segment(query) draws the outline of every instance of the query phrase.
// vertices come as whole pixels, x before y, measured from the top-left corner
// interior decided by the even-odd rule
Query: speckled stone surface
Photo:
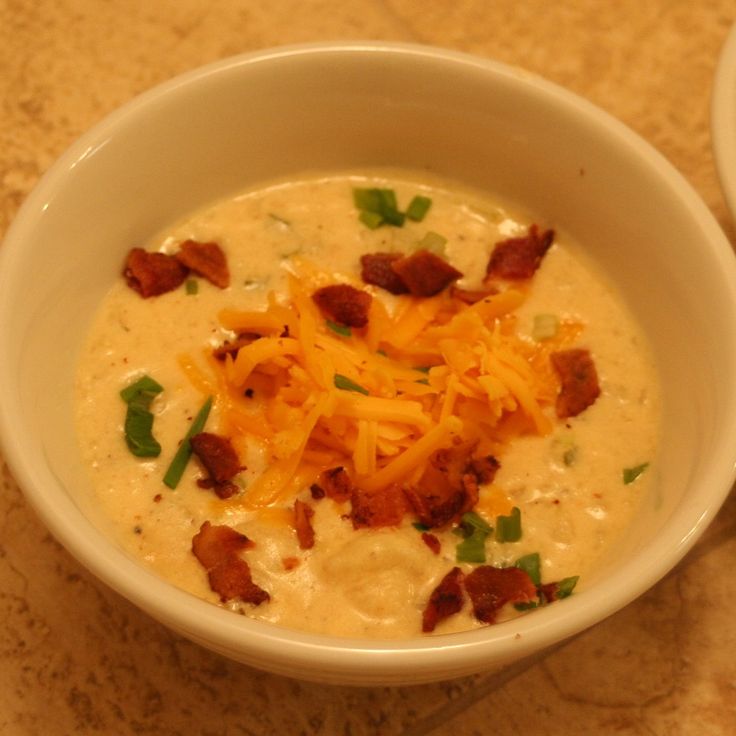
[[[81,734],[384,735],[456,734],[461,735],[727,735],[736,733],[736,574],[736,498],[732,497],[694,551],[675,572],[635,603],[561,648],[500,673],[422,687],[357,689],[312,685],[260,673],[214,655],[166,630],[93,578],[49,536],[27,505],[4,465],[0,493],[0,732],[5,736]],[[614,114],[655,145],[691,181],[731,238],[735,233],[720,193],[710,150],[709,97],[718,51],[736,15],[736,2],[725,0],[622,0],[609,3],[580,0],[435,0],[218,0],[0,0],[0,236],[40,175],[77,136],[130,97],[178,73],[230,54],[284,43],[363,38],[422,42],[467,51],[525,67],[569,88]]]

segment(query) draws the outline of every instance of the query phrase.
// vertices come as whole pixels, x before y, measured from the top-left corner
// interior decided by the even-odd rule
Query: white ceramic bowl
[[[726,39],[720,53],[713,88],[711,102],[711,132],[714,155],[722,190],[732,218],[736,222],[736,25],[734,25]]]
[[[621,608],[653,585],[687,552],[717,511],[733,483],[736,442],[736,271],[730,246],[706,207],[675,169],[635,134],[592,105],[530,74],[489,61],[431,48],[370,42],[278,49],[225,60],[180,77],[133,100],[78,141],[45,176],[17,216],[0,253],[0,435],[5,456],[32,506],[65,547],[103,581],[168,626],[217,652],[266,670],[315,680],[361,684],[415,683],[461,676],[513,661],[582,630]],[[285,630],[229,613],[173,588],[132,560],[98,530],[93,511],[79,507],[74,491],[87,485],[72,426],[72,380],[78,348],[93,311],[119,272],[126,250],[189,211],[259,181],[303,170],[357,168],[366,165],[418,167],[499,193],[567,231],[587,248],[621,290],[652,340],[661,373],[664,407],[658,490],[596,578],[572,598],[513,621],[465,633],[392,642],[338,639]]]

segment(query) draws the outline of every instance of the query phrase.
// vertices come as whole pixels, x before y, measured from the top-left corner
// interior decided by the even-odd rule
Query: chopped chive
[[[280,216],[274,213],[269,212],[267,216],[277,223],[286,227],[291,227],[291,222]]]
[[[335,373],[333,381],[334,386],[339,389],[353,391],[366,395],[369,395],[369,391],[362,386],[354,382],[344,375]]]
[[[522,535],[521,524],[521,513],[519,507],[513,507],[510,516],[498,516],[496,519],[496,541],[502,543],[519,541]]]
[[[568,467],[574,465],[578,457],[579,449],[577,446],[573,446],[565,451],[562,456],[563,462]]]
[[[532,553],[519,558],[514,562],[515,567],[522,569],[528,574],[534,584],[537,586],[541,585],[541,561],[539,553]]]
[[[212,397],[209,397],[205,402],[192,422],[163,478],[163,482],[169,487],[173,489],[177,486],[192,453],[190,438],[203,430],[212,406]]]
[[[194,295],[198,293],[198,281],[195,279],[188,279],[185,283],[185,290],[187,295]]]
[[[432,366],[414,366],[414,368],[413,369],[419,372],[423,373],[428,374],[431,369]]]
[[[445,246],[447,242],[447,238],[433,231],[428,231],[417,244],[417,248],[429,251],[438,256],[443,257],[445,256]]]
[[[430,527],[420,522],[414,522],[412,525],[417,531],[422,532],[428,532],[430,529]]]
[[[340,324],[328,319],[326,321],[326,325],[329,329],[338,334],[342,336],[349,337],[353,336],[350,327]]]
[[[539,342],[553,338],[557,334],[559,327],[559,320],[557,316],[553,314],[545,314],[536,314],[533,319],[532,336],[535,341]]]
[[[461,541],[456,547],[456,562],[481,563],[486,562],[486,557],[485,542],[488,535],[476,529],[471,535]]]
[[[622,475],[624,484],[627,485],[632,483],[649,467],[649,461],[636,466],[624,469]]]
[[[399,227],[404,225],[405,215],[398,210],[396,195],[393,189],[379,188],[353,188],[353,200],[356,207],[361,211],[360,220],[373,230],[385,222]]]
[[[353,199],[355,207],[360,210],[371,212],[380,213],[381,209],[382,198],[379,190],[375,188],[361,188],[357,187],[353,189]]]
[[[480,516],[474,512],[468,512],[462,515],[460,524],[455,531],[465,538],[456,546],[456,562],[482,563],[486,561],[485,541],[492,531],[492,527]]]
[[[423,379],[419,379],[414,382],[420,384],[421,384],[429,386],[430,384],[429,380],[425,378]]]
[[[150,405],[157,394],[163,391],[163,387],[146,374],[132,384],[120,391],[120,396],[127,405],[124,429],[126,443],[131,453],[139,457],[157,457],[161,451],[161,446],[153,436],[152,431],[154,417],[150,410]]]
[[[557,584],[557,598],[562,599],[570,596],[573,592],[579,579],[579,576],[572,576],[560,580]]]
[[[381,214],[367,210],[360,211],[359,219],[370,229],[375,229],[384,223],[384,219]]]
[[[163,391],[163,386],[147,375],[145,375],[136,381],[120,391],[120,396],[127,404],[140,393],[149,393],[153,395],[157,394]]]
[[[419,195],[414,196],[406,210],[406,216],[410,219],[418,222],[424,219],[432,203],[431,199],[425,196]]]

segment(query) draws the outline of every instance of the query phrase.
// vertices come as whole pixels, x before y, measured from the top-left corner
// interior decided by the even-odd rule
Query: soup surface
[[[283,626],[340,636],[401,637],[467,630],[567,596],[579,576],[578,590],[635,514],[656,476],[658,381],[645,338],[615,292],[588,261],[582,248],[558,232],[532,276],[521,278],[487,276],[489,259],[497,243],[529,239],[534,221],[524,213],[456,184],[402,172],[383,171],[304,178],[263,186],[201,210],[144,244],[148,252],[176,253],[183,241],[217,242],[228,263],[229,285],[222,289],[193,271],[179,288],[144,299],[121,277],[101,305],[80,359],[76,389],[78,434],[98,504],[124,550],[182,589],[246,615]],[[361,255],[383,253],[410,255],[428,251],[463,274],[435,295],[394,294],[361,278]],[[237,552],[265,599],[248,602],[212,589],[212,568],[192,553],[193,540],[206,522],[238,531],[251,541]],[[213,400],[205,431],[227,439],[238,458],[238,472],[219,486],[196,454],[173,489],[162,481],[192,421],[209,396]],[[483,619],[461,582],[478,567],[516,567],[531,579],[537,594],[513,593]],[[152,433],[161,449],[157,456],[135,456],[126,441],[126,405],[119,392],[145,375],[164,389],[151,397]],[[569,350],[590,357],[600,390],[579,413],[559,412],[559,396],[565,381],[552,356]],[[356,325],[313,300],[316,290],[342,283],[371,295],[367,326]],[[377,190],[392,190],[399,214],[420,194],[417,219],[381,223],[364,198]],[[433,472],[448,484],[452,509],[439,512],[428,494]],[[443,449],[461,454],[461,482],[437,460]],[[460,584],[443,589],[452,603],[443,613],[435,589],[455,567]],[[341,467],[350,486],[341,497],[327,481]],[[537,223],[540,233],[555,223]]]

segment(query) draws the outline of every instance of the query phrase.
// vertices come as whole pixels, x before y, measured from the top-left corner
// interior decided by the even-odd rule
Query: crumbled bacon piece
[[[567,418],[576,416],[593,404],[600,394],[600,390],[596,368],[589,351],[580,347],[552,353],[550,357],[553,365],[561,380],[561,389],[556,402],[556,412],[559,418]]]
[[[487,266],[487,277],[494,277],[512,280],[518,280],[531,278],[541,263],[542,259],[553,242],[555,234],[553,230],[549,229],[540,234],[537,225],[533,224],[529,228],[528,233],[524,236],[507,239],[496,244]]]
[[[380,287],[393,294],[400,294],[407,293],[409,289],[391,265],[404,257],[401,253],[388,253],[378,252],[364,255],[360,258],[361,266],[361,278],[366,283]]]
[[[391,267],[398,275],[413,296],[428,297],[436,295],[457,279],[462,278],[463,274],[440,257],[426,250],[419,250],[409,256],[399,259],[391,263]]]
[[[444,577],[433,591],[423,613],[422,626],[422,632],[429,633],[433,631],[438,623],[461,610],[463,603],[462,581],[464,577],[460,567],[454,567]]]
[[[227,498],[237,493],[238,487],[232,482],[232,478],[245,468],[240,463],[236,452],[228,438],[207,432],[202,432],[191,437],[190,442],[193,451],[198,457],[209,474],[209,478],[198,482],[201,487],[213,487],[219,498]]]
[[[238,556],[238,553],[254,545],[246,536],[225,525],[214,526],[206,520],[192,540],[192,552],[207,571],[211,589],[220,595],[222,602],[235,598],[257,605],[270,599],[269,594],[253,582],[248,564]]]
[[[348,472],[341,466],[339,466],[325,471],[321,473],[317,483],[312,486],[312,494],[313,498],[317,498],[314,493],[320,493],[314,490],[315,485],[323,494],[335,501],[342,502],[349,500],[353,492],[353,484]]]
[[[371,492],[354,487],[351,498],[351,517],[354,528],[394,526],[400,524],[406,510],[405,499],[397,485]]]
[[[371,295],[366,292],[347,284],[333,284],[319,289],[311,296],[320,309],[336,322],[347,326],[359,328],[367,326],[369,311],[372,299]]]
[[[439,539],[433,534],[424,531],[421,535],[422,540],[426,545],[434,554],[438,554],[441,550],[441,543]]]
[[[142,297],[147,298],[160,295],[177,288],[184,282],[189,270],[173,256],[157,252],[150,253],[140,248],[132,248],[127,257],[123,274],[129,287],[138,292]]]
[[[490,482],[499,464],[492,456],[479,459],[471,458],[476,445],[472,442],[466,442],[455,446],[438,450],[430,456],[427,466],[416,485],[404,487],[404,491],[409,502],[421,523],[431,528],[440,527],[457,518],[474,507],[478,500],[478,484]]]
[[[537,589],[527,572],[517,567],[499,568],[483,565],[475,568],[472,572],[465,576],[465,588],[471,600],[476,618],[481,621],[490,624],[495,622],[497,614],[508,603],[525,603],[536,600],[537,594]]]
[[[307,504],[298,499],[294,502],[294,523],[300,549],[311,549],[314,545],[315,539],[315,535],[311,520],[314,515],[313,509]]]
[[[229,287],[230,277],[226,256],[217,242],[200,242],[192,240],[186,240],[180,244],[178,252],[175,256],[177,260],[197,274],[204,277],[214,285],[222,289]]]
[[[500,467],[500,464],[494,456],[490,455],[480,458],[475,458],[470,461],[470,470],[476,477],[478,484],[487,484],[492,482],[496,473]]]

